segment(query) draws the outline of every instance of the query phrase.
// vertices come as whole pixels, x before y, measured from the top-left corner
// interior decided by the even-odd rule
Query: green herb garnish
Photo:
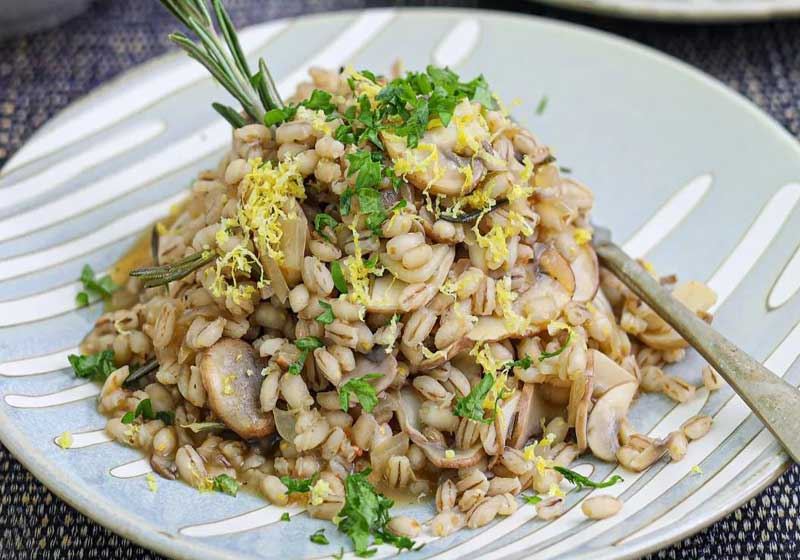
[[[370,469],[357,473],[348,475],[345,481],[345,504],[339,514],[340,520],[338,526],[339,530],[349,536],[354,545],[356,555],[360,557],[368,557],[375,553],[377,549],[371,548],[372,544],[385,543],[393,544],[399,549],[411,549],[415,543],[407,537],[399,537],[386,530],[386,526],[390,519],[389,511],[395,503],[376,491],[367,479]]]
[[[223,423],[217,422],[196,422],[189,424],[182,425],[179,427],[191,430],[194,433],[200,433],[206,431],[224,430],[228,427]]]
[[[76,294],[76,303],[80,308],[89,305],[91,296],[93,296],[107,301],[111,296],[113,292],[120,288],[106,275],[99,278],[95,278],[95,273],[91,266],[87,264],[83,268],[79,279],[82,284],[84,289]]]
[[[348,287],[339,261],[333,261],[331,264],[331,272],[334,285],[338,291],[342,294],[348,293]]]
[[[320,545],[326,545],[330,544],[328,539],[324,533],[325,529],[321,528],[310,536],[309,539],[312,543]]]
[[[287,495],[294,493],[303,493],[310,492],[311,488],[316,482],[320,475],[316,474],[308,479],[297,479],[287,476],[281,476],[280,479],[283,484],[287,487]]]
[[[355,396],[362,407],[367,413],[371,413],[378,402],[377,394],[374,388],[368,381],[382,377],[381,373],[374,373],[350,379],[339,387],[339,393],[340,405],[343,411],[347,412],[349,408],[349,402],[351,392]]]
[[[552,352],[541,352],[538,358],[540,362],[546,359],[558,356],[568,347],[571,342],[572,336],[572,331],[570,330],[568,334],[567,338],[565,342],[561,347],[556,350]]]
[[[464,397],[457,400],[454,410],[454,415],[470,419],[487,424],[492,422],[494,418],[484,418],[484,412],[483,403],[493,385],[495,380],[494,376],[489,373],[485,373],[478,384],[470,390],[469,394]]]
[[[314,319],[318,322],[324,325],[330,324],[335,320],[335,316],[333,312],[331,304],[328,303],[321,300],[317,301],[324,311]]]
[[[171,425],[174,420],[174,413],[167,411],[154,412],[151,400],[147,398],[140,401],[134,411],[129,411],[122,417],[121,422],[125,424],[130,424],[134,422],[136,418],[141,418],[144,420],[154,420],[159,419],[167,425]]]
[[[338,223],[333,217],[326,213],[320,212],[315,216],[314,221],[314,226],[316,231],[324,238],[330,242],[334,242],[324,231],[325,227],[330,227],[332,230],[335,229]]]
[[[522,495],[521,497],[526,504],[534,505],[537,504],[543,500],[540,496],[532,495]]]
[[[213,479],[213,490],[235,497],[239,491],[240,485],[235,479],[226,474],[220,474]]]
[[[286,522],[290,522],[291,518],[290,519],[290,514],[287,512],[285,512],[281,515],[280,520]]]
[[[580,474],[565,467],[559,466],[554,466],[554,470],[555,470],[563,475],[565,479],[576,486],[576,490],[581,490],[585,487],[592,488],[604,488],[612,486],[620,482],[623,482],[624,479],[617,474],[602,482],[595,482]]]
[[[104,381],[117,367],[114,362],[114,354],[113,350],[105,350],[96,354],[90,355],[69,355],[68,360],[74,371],[76,377],[90,379],[94,381]]]
[[[291,364],[288,369],[288,373],[295,375],[300,374],[303,368],[308,355],[312,350],[324,346],[323,342],[317,337],[310,336],[300,338],[295,341],[295,346],[302,351],[301,352],[298,360]]]
[[[548,102],[548,98],[545,94],[540,100],[536,108],[536,113],[537,115],[541,115],[545,112]]]

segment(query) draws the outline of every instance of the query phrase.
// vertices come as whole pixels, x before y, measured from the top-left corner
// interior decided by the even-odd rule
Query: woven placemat
[[[0,42],[0,167],[49,118],[78,98],[119,73],[168,50],[167,34],[175,25],[154,0],[96,2],[88,12],[53,30]],[[483,2],[428,2],[422,4],[439,6],[446,5],[527,12],[577,22],[616,33],[671,54],[711,74],[756,103],[796,136],[800,135],[800,20],[746,25],[700,26],[634,22],[576,14],[517,1]],[[0,559],[154,559],[160,557],[105,530],[52,495],[0,445]],[[797,526],[800,471],[794,466],[767,490],[740,509],[690,539],[650,556],[659,559],[731,559],[786,560],[800,557],[800,531]],[[237,26],[306,13],[384,5],[417,5],[421,2],[382,2],[347,0],[226,0]]]

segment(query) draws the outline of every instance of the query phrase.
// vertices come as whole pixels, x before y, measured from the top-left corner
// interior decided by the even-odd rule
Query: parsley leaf
[[[164,411],[154,412],[151,400],[147,398],[140,401],[134,411],[129,411],[122,417],[121,422],[125,424],[132,424],[136,418],[140,417],[144,420],[153,420],[158,419],[167,425],[171,425],[174,420],[174,412]]]
[[[555,466],[554,469],[563,475],[565,479],[576,486],[576,490],[581,490],[585,487],[592,488],[604,488],[612,486],[617,483],[622,482],[624,479],[618,475],[615,475],[604,481],[600,482],[595,482],[580,474],[565,467],[559,466]]]
[[[380,152],[373,152],[365,150],[361,150],[345,156],[349,162],[348,173],[348,177],[357,174],[355,188],[358,191],[379,185],[381,179],[382,169],[381,163],[382,155]]]
[[[522,495],[521,497],[526,504],[534,505],[537,504],[542,501],[542,497],[535,495]]]
[[[331,264],[331,272],[334,285],[338,291],[342,294],[348,293],[348,287],[339,261],[333,261]]]
[[[344,557],[344,551],[343,547],[340,547],[340,551],[336,554],[332,555],[332,557],[336,560],[342,560]]]
[[[104,381],[108,375],[117,369],[114,360],[114,354],[113,350],[105,350],[96,354],[90,355],[69,355],[68,360],[74,371],[76,377],[90,379],[94,381]]]
[[[378,399],[374,387],[366,381],[382,377],[381,373],[374,373],[350,379],[339,387],[339,393],[340,405],[343,411],[347,412],[349,408],[350,393],[356,396],[363,409],[370,414],[378,402]]]
[[[281,515],[280,520],[285,522],[289,522],[291,521],[290,514],[287,512],[285,512]]]
[[[239,491],[240,485],[235,479],[226,474],[220,474],[213,479],[213,489],[231,496],[235,497]]]
[[[324,310],[321,314],[317,316],[315,320],[320,323],[324,325],[330,324],[334,321],[335,317],[332,309],[332,305],[319,299],[318,303]]]
[[[364,471],[348,475],[345,481],[345,504],[339,514],[341,519],[338,525],[339,530],[348,535],[353,542],[356,556],[367,557],[375,553],[376,549],[370,547],[373,543],[381,542],[394,544],[398,549],[411,549],[415,543],[407,537],[398,537],[388,532],[385,528],[390,519],[389,511],[395,503],[376,491],[367,479],[370,469]]]
[[[314,89],[308,99],[302,102],[301,105],[312,110],[321,110],[326,114],[330,114],[336,110],[336,106],[331,102],[332,94],[322,90]]]
[[[494,420],[491,418],[485,420],[484,415],[483,402],[494,384],[495,378],[490,373],[486,373],[477,385],[471,389],[468,395],[457,400],[454,410],[454,415],[470,419],[487,424],[489,424]]]
[[[321,528],[310,536],[309,539],[311,542],[320,545],[326,545],[330,544],[328,539],[324,533],[325,529]]]
[[[535,111],[537,115],[541,115],[544,113],[548,103],[548,98],[545,94],[540,100],[537,106]]]
[[[79,279],[83,286],[84,290],[79,292],[76,296],[76,304],[80,307],[84,307],[88,305],[90,301],[90,297],[93,296],[106,300],[110,298],[112,293],[120,288],[107,275],[99,278],[95,278],[95,273],[91,266],[87,264],[83,268]]]
[[[301,350],[298,360],[291,364],[288,369],[288,373],[295,375],[299,375],[303,368],[309,353],[313,350],[323,346],[323,342],[317,337],[310,336],[308,337],[303,337],[295,340],[295,346]]]
[[[280,479],[283,484],[287,487],[287,495],[294,493],[303,493],[310,492],[312,487],[316,482],[319,475],[317,474],[308,479],[297,479],[287,476],[281,476]]]
[[[328,213],[320,212],[315,216],[314,221],[314,225],[315,229],[322,237],[331,242],[333,241],[324,231],[325,227],[330,227],[333,231],[339,223],[332,217]]]

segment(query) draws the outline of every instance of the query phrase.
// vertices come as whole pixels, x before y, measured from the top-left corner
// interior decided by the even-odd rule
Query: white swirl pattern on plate
[[[732,450],[726,448],[728,436],[741,432],[751,415],[739,398],[724,390],[711,396],[703,389],[689,402],[676,406],[664,406],[645,431],[662,436],[699,411],[715,415],[715,426],[707,437],[690,445],[687,458],[680,463],[660,464],[646,473],[632,474],[594,461],[578,467],[601,478],[617,472],[627,480],[602,492],[621,497],[627,504],[619,516],[589,525],[579,511],[577,496],[569,496],[567,514],[549,524],[534,520],[536,507],[525,505],[515,514],[478,531],[460,532],[440,547],[430,535],[419,540],[430,544],[414,557],[455,558],[481,550],[481,557],[493,559],[532,554],[545,559],[586,549],[608,535],[622,535],[608,544],[649,546],[655,533],[683,524],[700,507],[771,449],[773,439],[764,429]],[[101,180],[80,185],[78,189],[0,219],[0,241],[20,246],[0,267],[0,281],[23,276],[87,256],[107,245],[124,243],[161,214],[183,194],[164,197],[109,223],[96,223],[90,233],[27,252],[21,242],[26,234],[83,218],[88,211],[146,187],[149,182],[198,161],[200,155],[216,153],[228,142],[223,124],[216,122]],[[800,194],[800,184],[788,183],[774,192],[748,224],[744,223],[736,245],[708,280],[721,296],[717,307],[723,314],[731,297],[739,300],[737,289],[758,269],[793,217]],[[68,407],[94,407],[88,400],[99,393],[96,384],[74,383],[61,390],[48,392],[46,380],[57,379],[61,387],[68,376],[66,357],[74,348],[37,356],[28,356],[0,363],[0,373],[12,389],[3,391],[5,404],[15,411],[14,422],[25,422],[25,416]],[[85,102],[30,142],[0,175],[0,188],[14,195],[2,204],[12,208],[49,190],[29,191],[26,187],[47,171],[31,169],[39,160],[56,157],[71,141],[91,144],[104,131],[94,116],[119,102],[111,85],[97,104]],[[359,55],[363,49],[415,16],[415,12],[373,10],[351,18],[323,50],[298,65],[278,82],[282,96],[290,93],[312,65],[336,67]],[[692,214],[710,203],[718,178],[696,169],[697,177],[679,188],[638,227],[623,246],[634,255],[643,256],[679,234]],[[765,363],[778,374],[786,374],[800,351],[800,328],[783,308],[793,307],[800,280],[799,250],[790,260],[781,262],[764,306],[777,321],[775,328],[789,328],[789,334],[771,352]],[[492,27],[492,17],[445,11],[451,17],[442,36],[428,45],[427,59],[439,64],[468,66]],[[0,301],[0,328],[47,320],[58,321],[60,315],[73,313],[77,283],[71,282],[28,296]],[[99,452],[119,460],[106,472],[128,485],[150,471],[148,461],[116,452],[118,446],[105,446],[110,439],[103,430],[74,427],[73,446],[66,454],[82,461]],[[283,510],[267,505],[247,512],[176,525],[175,530],[185,537],[227,538],[277,523]],[[119,118],[120,126],[135,126],[136,113],[202,80],[202,75],[189,61],[167,59],[168,74],[153,72],[153,83],[169,84],[155,97],[148,88]],[[278,22],[248,29],[246,49],[259,51],[293,24]],[[642,526],[626,530],[624,522],[664,495],[675,495],[678,507],[658,509]],[[84,152],[84,157],[60,162],[67,174],[74,173],[114,156],[114,149]],[[688,478],[691,464],[709,465],[706,478],[684,492],[677,485]],[[130,145],[146,144],[160,134],[143,122],[140,137],[131,137]],[[722,453],[736,453],[737,460],[718,465],[712,460]],[[54,446],[58,433],[35,433]],[[394,548],[381,546],[378,557],[394,554]],[[23,388],[34,381],[39,394],[31,394]],[[94,411],[84,417],[103,421]],[[421,51],[416,61],[424,63],[426,55]],[[82,333],[72,333],[72,345]]]

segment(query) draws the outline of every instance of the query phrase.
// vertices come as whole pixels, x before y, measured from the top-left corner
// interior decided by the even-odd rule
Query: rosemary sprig
[[[168,37],[191,57],[203,65],[211,74],[241,105],[247,115],[256,122],[262,122],[267,111],[284,107],[268,69],[264,60],[259,58],[259,71],[252,75],[238,39],[237,33],[227,12],[223,6],[221,0],[209,0],[222,37],[217,33],[206,0],[160,0],[163,5],[190,31],[196,35],[198,42],[194,42],[184,34],[179,32],[172,34]],[[235,127],[241,127],[245,121],[235,109],[215,102],[214,109]]]
[[[157,359],[152,359],[140,366],[131,373],[128,376],[123,383],[124,386],[130,386],[140,379],[157,370],[159,365]]]
[[[457,216],[448,215],[444,213],[440,214],[439,218],[446,221],[454,223],[468,223],[473,221],[482,215],[494,211],[509,201],[506,199],[497,200],[493,208],[477,210]]]
[[[208,251],[203,251],[191,255],[179,261],[167,265],[139,268],[131,271],[129,276],[142,278],[145,287],[149,288],[168,284],[170,282],[181,279],[196,270],[215,259],[215,253]]]

